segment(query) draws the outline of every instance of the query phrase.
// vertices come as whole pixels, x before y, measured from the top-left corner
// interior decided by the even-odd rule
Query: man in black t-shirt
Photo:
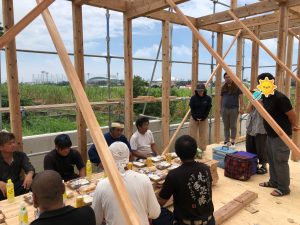
[[[267,134],[267,140],[266,144],[267,148],[267,152],[269,163],[270,178],[268,182],[265,182],[258,184],[263,187],[267,187],[276,188],[270,195],[277,196],[282,196],[286,195],[290,193],[290,178],[288,161],[289,159],[290,151],[288,147],[281,139],[268,123],[264,119],[264,126],[266,130]],[[274,95],[270,95],[267,97],[263,96],[262,101],[263,105],[266,110],[270,115],[288,136],[292,137],[292,130],[296,131],[300,129],[296,124],[296,115],[295,111],[292,106],[290,100],[282,93],[276,90],[275,89]],[[264,80],[266,77],[270,80],[274,80],[274,76],[269,73],[263,73],[258,76],[257,80]]]
[[[215,221],[213,215],[214,208],[212,200],[212,179],[210,169],[205,164],[195,161],[194,159],[197,149],[197,145],[195,139],[188,135],[184,135],[176,140],[175,147],[176,154],[181,158],[182,165],[175,169],[170,171],[167,176],[162,188],[158,196],[158,200],[161,206],[163,206],[173,194],[174,202],[174,217],[177,225],[194,224],[201,224],[214,225]]]
[[[61,176],[56,172],[51,170],[47,170],[38,174],[34,179],[32,184],[33,202],[34,207],[39,209],[39,214],[38,218],[31,223],[31,225],[53,225],[57,224],[70,225],[96,225],[95,216],[94,211],[89,206],[85,206],[80,208],[74,208],[70,206],[64,206],[63,199],[63,194],[65,190],[65,186],[62,182]]]
[[[66,181],[80,177],[86,176],[85,165],[80,154],[77,150],[71,148],[72,144],[70,137],[66,134],[59,134],[55,139],[55,149],[50,152],[45,156],[44,161],[44,170],[54,170],[58,172],[61,176],[64,181]],[[79,175],[74,172],[74,166],[75,164],[79,172]]]

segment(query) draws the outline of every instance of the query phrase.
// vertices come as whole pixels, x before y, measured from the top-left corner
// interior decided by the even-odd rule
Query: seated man
[[[112,123],[109,129],[109,132],[105,133],[104,136],[108,146],[117,141],[119,141],[125,143],[128,147],[131,152],[131,148],[129,143],[126,137],[122,134],[124,129],[124,125],[122,122],[118,121]],[[96,148],[94,144],[92,144],[88,152],[89,157],[91,162],[96,164],[97,165],[101,168],[103,168],[101,161]]]
[[[15,137],[13,133],[10,133],[1,131],[0,134],[0,194],[0,200],[4,200],[6,197],[6,183],[8,179],[11,179],[14,185],[14,191],[16,196],[26,193],[27,190],[29,190],[32,182],[32,178],[35,171],[27,156],[24,152],[18,151],[16,149]],[[24,170],[25,174],[25,178],[21,178],[21,171]]]
[[[148,218],[157,218],[160,213],[160,207],[154,193],[152,185],[149,178],[145,174],[141,174],[131,170],[127,170],[125,168],[129,161],[129,150],[127,145],[121,142],[116,142],[110,145],[109,149],[111,152],[119,171],[122,175],[122,178],[131,200],[134,207],[137,211],[142,225],[149,225]],[[96,216],[96,224],[101,225],[104,220],[106,221],[106,225],[121,225],[126,224],[119,205],[108,178],[105,178],[98,183],[94,194],[92,206]]]
[[[161,206],[165,204],[171,196],[173,196],[174,204],[174,212],[175,224],[179,225],[192,224],[198,224],[215,225],[215,221],[213,215],[214,208],[212,200],[212,179],[210,169],[205,164],[194,161],[197,149],[197,144],[195,140],[188,135],[183,135],[175,141],[175,151],[181,160],[182,161],[182,165],[175,169],[170,171],[167,176],[160,192],[158,195],[158,200]],[[152,224],[157,224],[155,220]]]
[[[141,117],[136,120],[136,124],[137,130],[132,136],[130,140],[131,150],[132,148],[132,154],[138,158],[140,158],[144,159],[151,156],[155,156],[158,155],[158,152],[156,144],[155,144],[152,132],[148,129],[149,127],[149,119],[146,117]]]
[[[52,225],[56,224],[71,225],[95,225],[95,216],[93,210],[89,206],[85,206],[80,208],[74,208],[70,206],[64,206],[63,199],[63,194],[65,190],[65,186],[62,182],[61,176],[56,172],[51,170],[46,170],[38,174],[37,174],[32,183],[33,203],[34,207],[38,209],[40,214],[38,218],[31,223],[31,225]]]
[[[86,174],[85,165],[80,154],[77,150],[71,148],[72,144],[70,137],[66,134],[59,134],[55,139],[55,149],[50,152],[45,156],[44,161],[44,170],[54,170],[58,172],[61,176],[64,181],[68,181],[80,177],[84,177]],[[79,175],[74,172],[74,166],[75,164],[79,172]]]

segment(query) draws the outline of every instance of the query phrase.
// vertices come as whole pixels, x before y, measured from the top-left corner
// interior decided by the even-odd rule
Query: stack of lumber
[[[210,159],[197,159],[197,161],[201,162],[207,165],[210,169],[212,177],[212,185],[216,185],[219,179],[219,177],[217,171],[218,161]]]

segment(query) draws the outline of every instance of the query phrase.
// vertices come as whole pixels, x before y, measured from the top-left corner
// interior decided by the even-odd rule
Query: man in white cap
[[[127,165],[129,161],[129,156],[130,154],[127,145],[121,142],[115,142],[109,146],[117,167],[123,179],[123,181],[128,192],[133,205],[139,215],[142,225],[149,225],[149,219],[154,219],[158,217],[160,213],[160,206],[156,198],[150,179],[145,174],[141,174],[131,170],[127,170]],[[94,210],[96,217],[96,224],[100,225],[105,219],[106,225],[117,225],[126,224],[119,205],[119,204],[107,177],[98,183],[93,199],[92,207]]]
[[[119,121],[115,121],[110,125],[109,132],[105,133],[104,136],[108,146],[117,141],[119,141],[125,143],[128,147],[131,152],[131,148],[129,143],[127,139],[123,134],[124,126],[123,122]],[[100,158],[97,152],[97,150],[94,144],[92,144],[88,152],[89,157],[91,162],[94,163],[101,168],[103,168]]]

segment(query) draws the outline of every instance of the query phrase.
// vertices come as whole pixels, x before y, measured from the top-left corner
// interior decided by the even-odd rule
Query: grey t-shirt
[[[239,108],[239,95],[243,94],[242,93],[239,88],[235,93],[233,93],[229,94],[227,91],[223,91],[221,92],[222,100],[222,108],[229,108],[227,109]]]

